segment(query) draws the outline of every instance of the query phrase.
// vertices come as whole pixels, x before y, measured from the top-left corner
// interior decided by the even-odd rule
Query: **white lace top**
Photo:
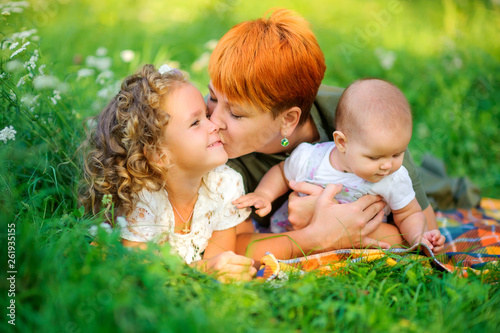
[[[207,246],[213,231],[225,230],[237,225],[246,219],[250,213],[250,209],[238,209],[230,202],[244,194],[243,182],[240,174],[227,166],[223,165],[207,173],[203,178],[203,183],[198,192],[198,199],[195,205],[190,232],[186,234],[178,234],[174,232],[175,221],[172,207],[168,199],[168,194],[166,190],[152,192],[145,189],[138,193],[138,201],[134,210],[127,218],[128,226],[121,230],[121,237],[130,241],[143,242],[151,241],[161,244],[168,241],[173,248],[187,264],[201,259],[201,254]]]

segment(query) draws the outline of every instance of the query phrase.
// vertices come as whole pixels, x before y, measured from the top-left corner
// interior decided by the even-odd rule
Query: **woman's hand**
[[[236,281],[250,281],[257,271],[253,266],[254,264],[254,260],[234,253],[233,251],[227,251],[210,258],[201,260],[193,263],[194,267],[203,272],[210,274],[214,274],[217,280],[226,283]]]
[[[389,243],[378,241],[368,236],[377,229],[382,221],[383,213],[382,209],[386,205],[379,196],[366,195],[354,202],[345,204],[339,204],[334,201],[334,197],[341,191],[343,185],[329,184],[317,199],[314,215],[308,228],[312,238],[317,240],[323,251],[328,250],[351,248],[363,248],[372,246],[386,248],[390,248]]]
[[[299,230],[305,228],[310,222],[315,210],[317,199],[324,189],[320,186],[305,182],[297,182],[293,180],[289,182],[289,187],[295,191],[289,195],[288,206],[288,218],[294,230]],[[303,193],[307,196],[299,196],[299,193]]]

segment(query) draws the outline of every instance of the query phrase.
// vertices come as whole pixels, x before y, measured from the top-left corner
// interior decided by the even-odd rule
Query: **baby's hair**
[[[168,158],[162,151],[161,147],[164,142],[164,131],[169,119],[167,111],[161,107],[165,105],[164,99],[179,86],[188,83],[188,78],[184,73],[176,69],[160,74],[153,65],[144,65],[139,72],[126,78],[123,82],[120,91],[94,120],[95,126],[92,128],[85,143],[88,153],[85,159],[84,175],[86,183],[80,193],[80,197],[87,212],[96,213],[100,209],[103,195],[112,194],[115,208],[127,215],[134,209],[137,193],[144,188],[154,191],[164,186],[164,175],[168,167]]]
[[[381,79],[368,78],[358,80],[349,85],[343,93],[337,106],[335,117],[335,129],[342,132],[347,136],[354,137],[362,133],[367,126],[388,128],[392,130],[397,129],[409,130],[411,133],[412,123],[412,117],[410,105],[401,90],[393,84]]]

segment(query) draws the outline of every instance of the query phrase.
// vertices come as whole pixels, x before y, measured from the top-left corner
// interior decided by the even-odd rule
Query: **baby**
[[[290,180],[310,182],[324,187],[330,183],[341,183],[344,189],[335,197],[339,203],[352,202],[367,194],[382,196],[392,211],[395,222],[404,238],[411,245],[422,242],[435,252],[442,250],[445,239],[438,229],[429,230],[422,210],[415,197],[411,180],[405,167],[402,166],[404,155],[412,135],[412,117],[409,104],[401,91],[391,83],[377,79],[363,79],[355,82],[348,87],[341,96],[336,112],[334,141],[317,144],[301,143],[292,153],[289,158],[270,169],[254,192],[241,197],[234,202],[239,208],[254,206],[258,215],[263,216],[271,211],[271,202],[289,190],[288,184]]]

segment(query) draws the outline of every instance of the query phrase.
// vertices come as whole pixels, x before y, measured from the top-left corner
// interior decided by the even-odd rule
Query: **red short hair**
[[[265,112],[272,112],[275,118],[284,110],[296,106],[302,109],[301,124],[309,117],[310,110],[324,75],[326,68],[324,56],[314,35],[310,29],[308,22],[294,12],[286,9],[278,9],[273,11],[268,19],[264,17],[256,20],[243,22],[235,26],[222,37],[211,55],[208,69],[214,88],[226,96],[230,103],[245,104],[255,107]]]

